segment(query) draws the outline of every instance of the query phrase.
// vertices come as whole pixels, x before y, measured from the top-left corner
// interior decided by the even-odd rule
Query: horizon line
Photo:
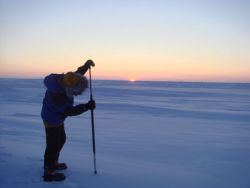
[[[201,80],[197,81],[193,80],[186,81],[182,80],[163,80],[165,79],[160,80],[156,79],[152,80],[144,79],[140,79],[132,81],[128,79],[113,79],[101,78],[93,79],[92,77],[92,80],[101,81],[120,81],[135,82],[135,83],[138,82],[172,82],[189,83],[216,83],[233,84],[250,84],[250,81],[244,82],[246,81],[215,81]],[[44,77],[4,77],[0,76],[0,79],[24,79],[22,80],[28,79],[37,80],[44,79]]]

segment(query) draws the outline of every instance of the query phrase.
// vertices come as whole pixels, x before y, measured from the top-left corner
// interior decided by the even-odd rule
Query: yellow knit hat
[[[71,72],[67,72],[69,73],[64,74],[63,79],[62,81],[65,88],[66,94],[71,97],[74,96],[82,94],[83,91],[87,88],[88,88],[88,81],[86,77],[81,75],[77,73]]]
[[[63,79],[63,83],[65,87],[72,87],[76,86],[79,82],[79,80],[80,80],[78,75],[76,73],[70,72],[66,72],[68,73],[64,74]]]

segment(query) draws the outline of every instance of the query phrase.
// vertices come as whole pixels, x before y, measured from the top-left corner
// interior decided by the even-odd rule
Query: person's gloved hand
[[[76,72],[77,73],[82,74],[80,75],[84,75],[92,65],[93,68],[95,65],[95,63],[91,60],[87,60],[84,65],[83,64],[80,68],[79,66]]]
[[[94,62],[90,59],[86,61],[84,65],[86,67],[89,69],[92,65],[93,68],[95,66]]]
[[[96,106],[95,100],[91,100],[87,103],[86,104],[86,108],[89,110],[93,110],[97,107]]]

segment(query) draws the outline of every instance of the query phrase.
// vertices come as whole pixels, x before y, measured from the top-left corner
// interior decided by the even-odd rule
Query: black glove
[[[76,72],[77,73],[82,74],[80,75],[84,75],[92,65],[94,68],[95,65],[93,61],[91,60],[87,60],[83,66],[79,67],[78,68]]]
[[[91,100],[87,103],[86,104],[86,108],[89,110],[93,110],[97,107],[96,106],[95,100]]]
[[[88,110],[86,106],[86,104],[80,104],[75,106],[71,109],[69,109],[64,112],[65,115],[68,116],[74,116],[82,114],[82,113],[87,111]]]
[[[94,68],[95,64],[95,63],[90,59],[86,61],[84,66],[88,67],[89,69],[92,65]]]

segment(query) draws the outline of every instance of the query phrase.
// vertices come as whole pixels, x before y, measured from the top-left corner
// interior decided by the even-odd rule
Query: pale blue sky
[[[213,81],[250,81],[250,10],[250,1],[244,0],[190,0],[167,0],[163,1],[155,0],[98,1],[62,0],[0,0],[1,4],[0,19],[1,26],[0,33],[1,76],[14,76],[18,77],[43,76],[51,72],[65,72],[76,67],[90,57],[97,62],[96,72],[97,78],[118,79],[126,79],[132,77],[137,79]]]

